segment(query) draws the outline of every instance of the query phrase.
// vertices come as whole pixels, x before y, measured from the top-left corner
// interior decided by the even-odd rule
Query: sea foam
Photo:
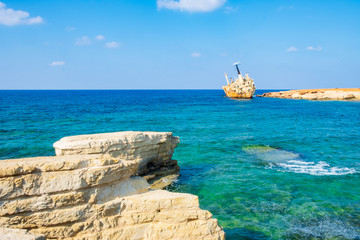
[[[344,175],[357,173],[357,171],[353,168],[331,166],[329,163],[322,161],[317,162],[307,161],[301,158],[300,154],[289,151],[282,149],[274,148],[267,146],[258,146],[256,145],[243,148],[244,151],[251,154],[256,156],[259,159],[267,163],[267,168],[285,172],[291,172],[307,174],[320,176],[333,175]]]
[[[306,174],[322,176],[327,175],[343,175],[352,174],[356,173],[356,170],[352,168],[346,168],[348,167],[341,168],[337,167],[333,167],[329,164],[323,161],[317,162],[319,163],[309,162],[305,162],[297,160],[291,160],[284,163],[279,163],[277,164],[278,170],[282,170],[278,168],[280,167],[284,169],[283,170],[289,171],[297,173],[302,173]]]

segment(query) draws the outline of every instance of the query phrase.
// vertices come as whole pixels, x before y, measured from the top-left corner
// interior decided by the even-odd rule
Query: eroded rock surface
[[[64,138],[54,144],[57,156],[5,160],[0,163],[0,226],[4,227],[7,236],[14,234],[26,234],[28,238],[23,239],[40,239],[44,236],[49,239],[224,239],[224,234],[216,219],[212,218],[211,213],[200,209],[197,196],[180,193],[173,193],[162,190],[148,190],[167,187],[178,175],[179,169],[177,161],[172,159],[172,154],[180,139],[169,133],[143,132],[121,132],[117,133],[76,136]]]
[[[16,229],[0,228],[0,239],[3,240],[45,240],[44,236],[28,233],[28,231],[24,229]]]
[[[313,89],[297,90],[283,91],[265,93],[259,96],[261,97],[285,98],[288,99],[296,99],[319,100],[360,100],[360,88],[351,88],[347,89]]]

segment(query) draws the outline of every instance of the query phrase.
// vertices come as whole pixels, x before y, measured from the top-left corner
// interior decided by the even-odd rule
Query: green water
[[[228,239],[360,239],[360,102],[318,102],[314,101],[258,98],[251,100],[234,100],[226,98],[221,91],[212,91],[0,91],[0,159],[45,155],[55,155],[51,144],[64,136],[128,130],[153,131],[171,131],[182,139],[173,157],[179,161],[181,172],[179,180],[170,187],[171,191],[185,192],[199,195],[201,208],[209,210],[224,228]]]

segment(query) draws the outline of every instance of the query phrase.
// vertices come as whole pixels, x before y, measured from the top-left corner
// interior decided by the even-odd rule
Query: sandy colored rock
[[[109,212],[103,216],[99,215],[95,218],[89,218],[88,220],[77,223],[67,227],[63,226],[56,226],[52,228],[40,228],[31,230],[31,232],[39,234],[44,234],[52,238],[75,239],[167,239],[182,238],[195,239],[202,237],[205,239],[224,239],[224,233],[216,220],[211,218],[211,213],[200,209],[197,197],[193,195],[180,193],[172,193],[161,190],[156,190],[145,193],[122,198],[107,204],[104,208]]]
[[[28,233],[28,231],[24,229],[14,229],[4,228],[0,228],[0,239],[3,240],[45,240],[44,236],[32,234],[33,233]]]
[[[169,162],[164,166],[160,168],[153,170],[142,176],[148,181],[151,186],[150,188],[153,189],[164,189],[170,185],[175,181],[176,181],[179,176],[180,168],[177,164],[177,161],[173,160],[174,161]]]
[[[166,162],[171,160],[175,148],[179,142],[179,138],[172,135],[172,133],[166,132],[161,133],[157,132],[118,132],[114,133],[107,133],[66,137],[54,143],[56,155],[93,154],[101,154],[124,160],[133,160],[139,165],[137,174],[141,175],[148,172],[148,164],[153,165],[157,168]]]
[[[60,208],[65,206],[78,205],[88,203],[99,203],[109,201],[116,198],[145,192],[149,189],[149,185],[146,180],[141,177],[132,177],[124,181],[120,180],[109,184],[100,185],[95,188],[91,188],[79,189],[80,190],[56,194],[43,194],[39,196],[27,197],[18,198],[14,200],[6,200],[0,202],[0,216],[12,215],[12,214],[28,212],[33,212],[50,209]]]
[[[137,172],[137,164],[133,164],[117,164],[111,165],[77,169],[70,171],[43,172],[12,177],[0,178],[0,200],[6,198],[10,199],[24,196],[44,194],[75,190],[84,188],[113,182],[119,180],[125,180]]]
[[[56,155],[93,154],[108,154],[115,157],[119,157],[122,156],[122,159],[129,159],[133,160],[137,157],[142,157],[141,153],[151,152],[151,150],[155,149],[164,151],[168,148],[159,149],[162,143],[172,143],[176,145],[179,141],[179,138],[172,136],[172,133],[167,132],[163,133],[155,132],[135,132],[129,131],[127,132],[103,133],[100,134],[84,135],[65,137],[54,143]]]
[[[0,225],[5,228],[0,233],[1,239],[66,239],[219,239],[224,239],[224,232],[209,212],[200,209],[198,198],[193,195],[181,193],[172,193],[161,190],[148,190],[152,188],[164,188],[177,178],[179,173],[179,167],[176,160],[171,158],[179,139],[170,133],[137,132],[88,135],[64,138],[56,143],[58,156],[4,160],[0,166]]]
[[[333,89],[312,89],[298,90],[294,90],[274,92],[265,93],[259,96],[263,97],[282,98],[291,99],[295,99],[318,100],[360,100],[360,88],[344,88],[342,89],[337,88]]]

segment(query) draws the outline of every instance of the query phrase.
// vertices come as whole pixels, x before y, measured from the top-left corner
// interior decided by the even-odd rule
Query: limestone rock
[[[117,132],[115,133],[108,133],[65,137],[54,143],[56,155],[91,154],[103,154],[124,160],[134,160],[139,165],[138,170],[138,174],[141,175],[148,171],[148,165],[154,165],[156,168],[170,160],[173,154],[175,148],[179,142],[179,138],[172,135],[172,133],[166,132],[162,133],[154,132]]]
[[[196,239],[200,238],[207,239],[224,239],[224,233],[216,220],[211,218],[211,213],[200,209],[197,197],[189,194],[177,193],[172,193],[161,190],[157,190],[122,198],[107,204],[104,208],[109,212],[104,216],[100,214],[98,217],[79,222],[70,226],[57,226],[46,228],[37,228],[30,231],[38,234],[44,234],[51,238],[74,239],[185,239]]]
[[[155,169],[142,176],[148,181],[151,186],[150,188],[153,189],[164,189],[173,183],[179,176],[180,168],[177,164],[177,160],[173,160],[166,165],[158,169]]]
[[[117,164],[102,166],[83,168],[70,171],[41,172],[11,177],[0,178],[0,200],[6,198],[10,199],[23,196],[46,194],[65,191],[75,190],[112,182],[119,180],[126,180],[137,171],[137,164],[129,164],[125,163],[123,164]],[[26,159],[22,160],[26,162]]]
[[[0,239],[3,240],[45,240],[44,236],[31,234],[32,233],[28,233],[28,231],[24,229],[14,229],[4,228],[0,228]]]
[[[296,99],[319,100],[360,100],[360,88],[353,88],[351,89],[313,89],[299,90],[295,90],[275,92],[264,93],[259,97],[285,98],[290,99]]]
[[[224,239],[224,233],[222,229],[208,211],[200,210],[197,196],[181,193],[172,193],[161,190],[148,190],[152,188],[165,188],[179,175],[179,167],[176,160],[171,158],[179,139],[170,133],[138,132],[119,133],[88,135],[69,137],[63,139],[54,144],[58,156],[4,160],[0,166],[0,226],[5,227],[0,232],[1,239],[44,239],[44,237],[51,239],[167,239]]]

